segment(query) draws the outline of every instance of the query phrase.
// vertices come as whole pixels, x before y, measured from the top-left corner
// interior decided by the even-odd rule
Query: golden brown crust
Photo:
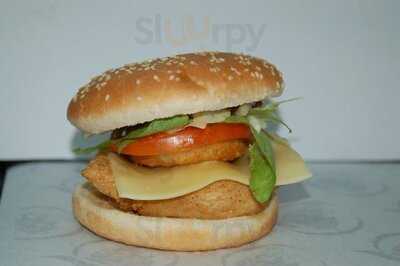
[[[217,52],[206,52],[185,54],[127,65],[117,69],[110,70],[99,76],[92,79],[90,83],[81,88],[69,104],[67,116],[71,123],[82,130],[89,133],[99,133],[160,118],[173,116],[179,114],[190,114],[205,111],[217,110],[280,95],[284,87],[282,76],[275,66],[262,59],[240,54]]]
[[[221,220],[206,220],[158,217],[151,217],[141,216],[115,209],[107,200],[90,185],[86,183],[77,186],[73,195],[73,208],[74,214],[80,223],[95,233],[105,238],[126,244],[158,249],[184,251],[198,251],[234,247],[242,245],[258,239],[269,233],[277,221],[278,205],[276,194],[272,197],[266,209],[255,215],[238,217]]]
[[[260,212],[265,208],[266,204],[261,204],[254,200],[248,186],[239,183],[234,181],[222,180],[211,184],[202,189],[183,196],[165,200],[157,200],[147,201],[124,199],[117,200],[118,205],[121,209],[133,211],[138,214],[147,216],[162,217],[189,218],[208,219],[224,219],[232,217],[236,217],[256,214]]]
[[[133,156],[131,157],[136,163],[147,166],[154,167],[160,166],[167,167],[179,165],[183,165],[202,162],[205,161],[211,161],[215,160],[222,161],[231,161],[235,159],[240,157],[246,153],[248,149],[248,145],[245,141],[238,140],[228,141],[203,146],[198,148],[190,149],[176,153],[170,154],[166,154],[154,156]]]
[[[267,205],[258,203],[253,197],[249,187],[235,181],[223,180],[213,183],[199,190],[173,199],[145,201],[119,198],[115,185],[114,180],[108,158],[106,154],[99,154],[89,164],[87,168],[82,171],[82,175],[88,179],[99,191],[115,200],[118,207],[124,210],[128,210],[133,211],[139,214],[148,216],[193,218],[206,219],[220,219],[248,215],[252,215],[261,212]]]
[[[110,163],[108,157],[106,153],[98,153],[95,158],[91,160],[84,170],[80,173],[89,181],[102,193],[106,195],[111,198],[118,199],[118,193],[115,184]]]

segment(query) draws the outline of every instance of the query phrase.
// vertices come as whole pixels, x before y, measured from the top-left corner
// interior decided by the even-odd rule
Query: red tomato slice
[[[214,124],[209,124],[206,128],[202,129],[194,127],[187,127],[174,133],[165,133],[167,132],[158,133],[141,138],[123,148],[122,152],[120,153],[135,156],[148,156],[165,154],[178,152],[183,150],[226,141],[240,139],[249,140],[251,137],[251,133],[249,127],[244,124],[216,123]],[[113,148],[114,152],[117,148]]]

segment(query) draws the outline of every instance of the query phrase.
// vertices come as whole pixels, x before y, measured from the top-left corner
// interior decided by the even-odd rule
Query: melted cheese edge
[[[113,153],[109,153],[108,157],[111,163],[111,167],[119,197],[140,200],[159,200],[172,198],[184,195],[201,189],[212,183],[222,180],[230,180],[249,185],[250,174],[248,158],[244,157],[233,163],[218,161],[208,161],[195,164],[165,168],[148,168],[133,164]],[[275,157],[277,177],[277,186],[300,182],[312,176],[300,155],[287,144],[280,142],[272,142]]]

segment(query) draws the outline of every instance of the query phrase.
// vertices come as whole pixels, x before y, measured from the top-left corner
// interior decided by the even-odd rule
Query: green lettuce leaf
[[[182,127],[190,123],[190,119],[188,115],[179,115],[173,117],[153,120],[149,123],[143,125],[143,126],[131,131],[125,136],[123,138],[105,141],[97,145],[91,147],[81,148],[77,148],[73,151],[78,154],[82,154],[91,153],[100,150],[108,149],[110,145],[114,143],[118,148],[118,150],[122,150],[125,146],[131,143],[137,139],[143,137],[157,133],[170,130],[177,128]]]
[[[289,132],[290,133],[292,133],[292,129],[283,121],[279,118],[279,116],[275,114],[270,114],[272,115],[268,118],[266,119],[269,121],[275,122],[275,123],[283,125]]]
[[[190,123],[191,119],[188,115],[179,115],[173,117],[154,120],[144,127],[139,128],[130,132],[124,137],[118,140],[116,144],[120,152],[123,148],[134,141],[139,138],[157,133],[166,131],[185,126]]]
[[[159,119],[157,119],[152,121],[148,124],[147,125],[132,131],[122,138],[121,140],[134,139],[140,138],[146,136],[165,131],[171,130],[180,127],[182,127],[190,123],[190,119],[188,115],[180,115],[172,117]]]
[[[249,125],[255,143],[249,146],[250,166],[251,177],[250,180],[250,188],[254,197],[258,202],[263,203],[269,200],[276,183],[276,175],[274,154],[270,140],[270,138],[264,130],[257,131],[251,124],[247,116],[231,116],[226,119],[225,122],[230,123],[243,123]]]
[[[278,109],[279,106],[283,103],[289,102],[292,101],[300,99],[298,98],[293,98],[295,99],[291,99],[278,102],[271,102],[265,106],[261,107],[252,108],[246,116],[253,117],[256,119],[274,122],[275,123],[280,124],[287,128],[290,133],[292,132],[291,128],[284,122],[281,120],[277,113]]]
[[[228,117],[223,121],[226,123],[240,123],[249,124],[248,118],[246,116],[242,116],[234,115],[229,117]]]
[[[252,108],[249,112],[248,115],[255,115],[260,117],[261,118],[268,118],[268,115],[271,113],[275,113],[278,109],[281,104],[285,103],[302,99],[301,97],[296,97],[298,98],[293,98],[276,102],[271,100],[270,101],[269,103],[265,105],[266,106]]]
[[[111,140],[107,140],[103,142],[94,146],[82,148],[77,148],[73,149],[73,151],[74,153],[79,155],[82,154],[87,154],[107,149],[112,143],[112,141]]]
[[[276,181],[276,174],[272,166],[268,162],[265,158],[257,145],[250,145],[249,149],[251,178],[250,179],[250,189],[253,195],[258,202],[263,203],[269,200],[274,189]]]
[[[269,121],[275,123],[280,124],[287,128],[290,133],[292,132],[291,128],[283,121],[280,118],[277,113],[279,106],[284,103],[301,99],[299,98],[290,99],[277,102],[271,101],[266,105],[261,107],[255,107],[250,109],[247,114],[242,116],[238,115],[233,115],[225,119],[225,123],[244,123],[251,126],[255,128],[257,132],[260,132],[263,127],[267,125],[264,123]]]
[[[299,99],[297,98],[278,102],[271,102],[265,106],[259,107],[251,108],[245,116],[234,115],[225,119],[225,123],[242,123],[246,124],[250,127],[254,140],[254,144],[249,147],[251,177],[250,182],[250,188],[256,200],[262,203],[267,201],[271,195],[276,183],[276,171],[274,154],[271,143],[275,139],[263,129],[266,121],[282,124],[291,132],[291,130],[286,123],[281,120],[277,114],[278,108],[280,104]]]
[[[275,171],[275,163],[274,154],[270,140],[268,135],[262,130],[258,132],[251,127],[251,131],[255,141],[255,143],[258,148],[262,154],[274,171]]]

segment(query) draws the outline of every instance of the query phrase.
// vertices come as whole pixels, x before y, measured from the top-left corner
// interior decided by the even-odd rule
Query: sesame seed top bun
[[[279,96],[283,92],[284,84],[281,73],[275,66],[262,59],[241,54],[218,52],[199,52],[179,55],[137,63],[129,64],[119,68],[109,70],[93,79],[79,90],[70,102],[67,113],[68,120],[82,131],[93,134],[113,130],[117,128],[138,124],[160,118],[168,117],[180,114],[190,114],[205,111],[218,110],[260,100],[269,97]]]

